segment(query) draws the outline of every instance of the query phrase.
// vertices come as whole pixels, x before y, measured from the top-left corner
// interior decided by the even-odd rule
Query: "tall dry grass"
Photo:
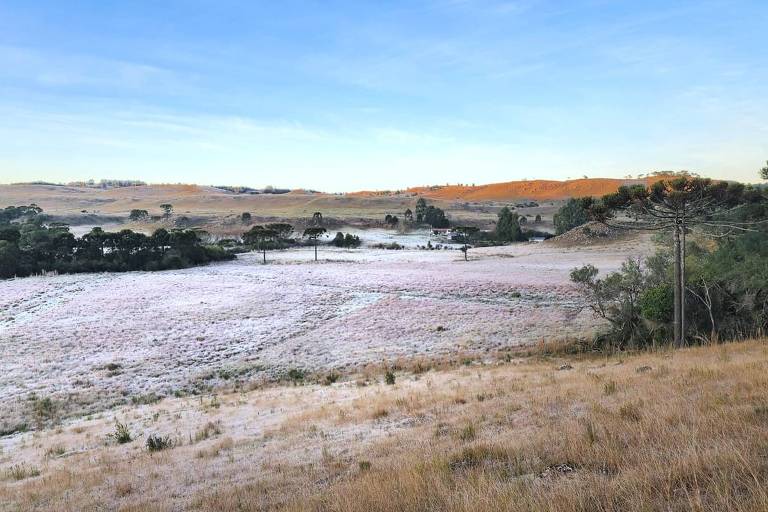
[[[155,461],[143,456],[126,465],[103,455],[103,467],[91,456],[88,470],[121,484],[120,492],[142,497],[144,485],[168,486],[166,494],[148,501],[100,497],[102,507],[138,511],[183,509],[205,511],[237,510],[342,511],[486,511],[490,510],[593,511],[677,510],[736,511],[768,510],[768,347],[764,340],[632,356],[532,358],[496,365],[467,367],[415,375],[399,374],[396,386],[376,385],[362,388],[346,383],[354,392],[343,400],[328,399],[307,405],[258,443],[228,442],[225,455],[195,456],[199,449],[174,449]],[[57,510],[57,500],[67,498],[86,505],[93,488],[73,478],[60,478],[44,475],[0,488],[0,502],[14,502],[19,510]],[[230,467],[217,479],[185,487],[162,478],[162,465],[204,464],[216,457]],[[259,465],[247,456],[273,442],[278,449]],[[160,474],[150,485],[135,475]],[[362,434],[374,430],[382,434],[374,438]],[[573,368],[558,370],[566,359]],[[238,435],[228,426],[227,435]]]

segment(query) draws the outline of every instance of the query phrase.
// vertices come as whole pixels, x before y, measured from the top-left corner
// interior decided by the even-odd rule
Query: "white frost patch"
[[[268,264],[262,266],[260,254],[243,254],[236,261],[179,271],[94,274],[19,279],[0,282],[0,414],[9,422],[25,413],[25,398],[30,392],[63,400],[70,411],[95,411],[149,392],[166,396],[222,369],[244,369],[254,373],[274,374],[292,367],[319,370],[346,367],[404,356],[445,354],[458,350],[483,351],[547,339],[580,336],[594,327],[594,319],[584,310],[580,295],[567,278],[571,268],[590,262],[605,270],[615,269],[636,248],[630,245],[576,252],[537,244],[521,244],[508,247],[471,250],[468,263],[459,251],[379,250],[344,250],[321,247],[317,264],[311,248],[267,253]],[[116,372],[103,368],[111,362],[121,366]]]

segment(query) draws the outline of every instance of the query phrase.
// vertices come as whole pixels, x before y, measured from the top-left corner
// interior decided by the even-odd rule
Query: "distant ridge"
[[[645,178],[634,179],[588,178],[562,181],[550,180],[536,180],[514,181],[473,186],[469,185],[453,185],[414,187],[406,189],[403,193],[439,200],[488,201],[506,201],[520,199],[547,200],[555,200],[585,196],[600,196],[616,191],[622,185],[642,184],[647,185],[669,177],[665,175],[655,175]],[[363,191],[351,194],[361,196],[381,196],[387,193]]]

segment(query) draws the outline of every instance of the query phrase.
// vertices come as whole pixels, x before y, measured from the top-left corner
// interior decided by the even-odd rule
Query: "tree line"
[[[158,229],[150,236],[125,229],[118,232],[106,232],[97,227],[81,237],[75,237],[65,224],[45,223],[41,208],[31,205],[17,207],[13,206],[0,210],[0,278],[21,277],[47,272],[76,273],[88,272],[177,269],[206,264],[211,262],[231,259],[235,257],[221,247],[203,244],[198,231],[177,229],[172,230]]]

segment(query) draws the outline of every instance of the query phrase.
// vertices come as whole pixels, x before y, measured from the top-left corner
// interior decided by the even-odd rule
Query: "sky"
[[[57,182],[92,179],[138,179],[153,183],[188,183],[344,191],[452,183],[486,183],[525,179],[562,179],[582,177],[620,177],[660,170],[688,170],[708,176],[754,182],[768,155],[768,4],[765,0],[628,1],[618,0],[234,1],[223,0],[111,1],[0,0],[0,183],[41,180]]]

